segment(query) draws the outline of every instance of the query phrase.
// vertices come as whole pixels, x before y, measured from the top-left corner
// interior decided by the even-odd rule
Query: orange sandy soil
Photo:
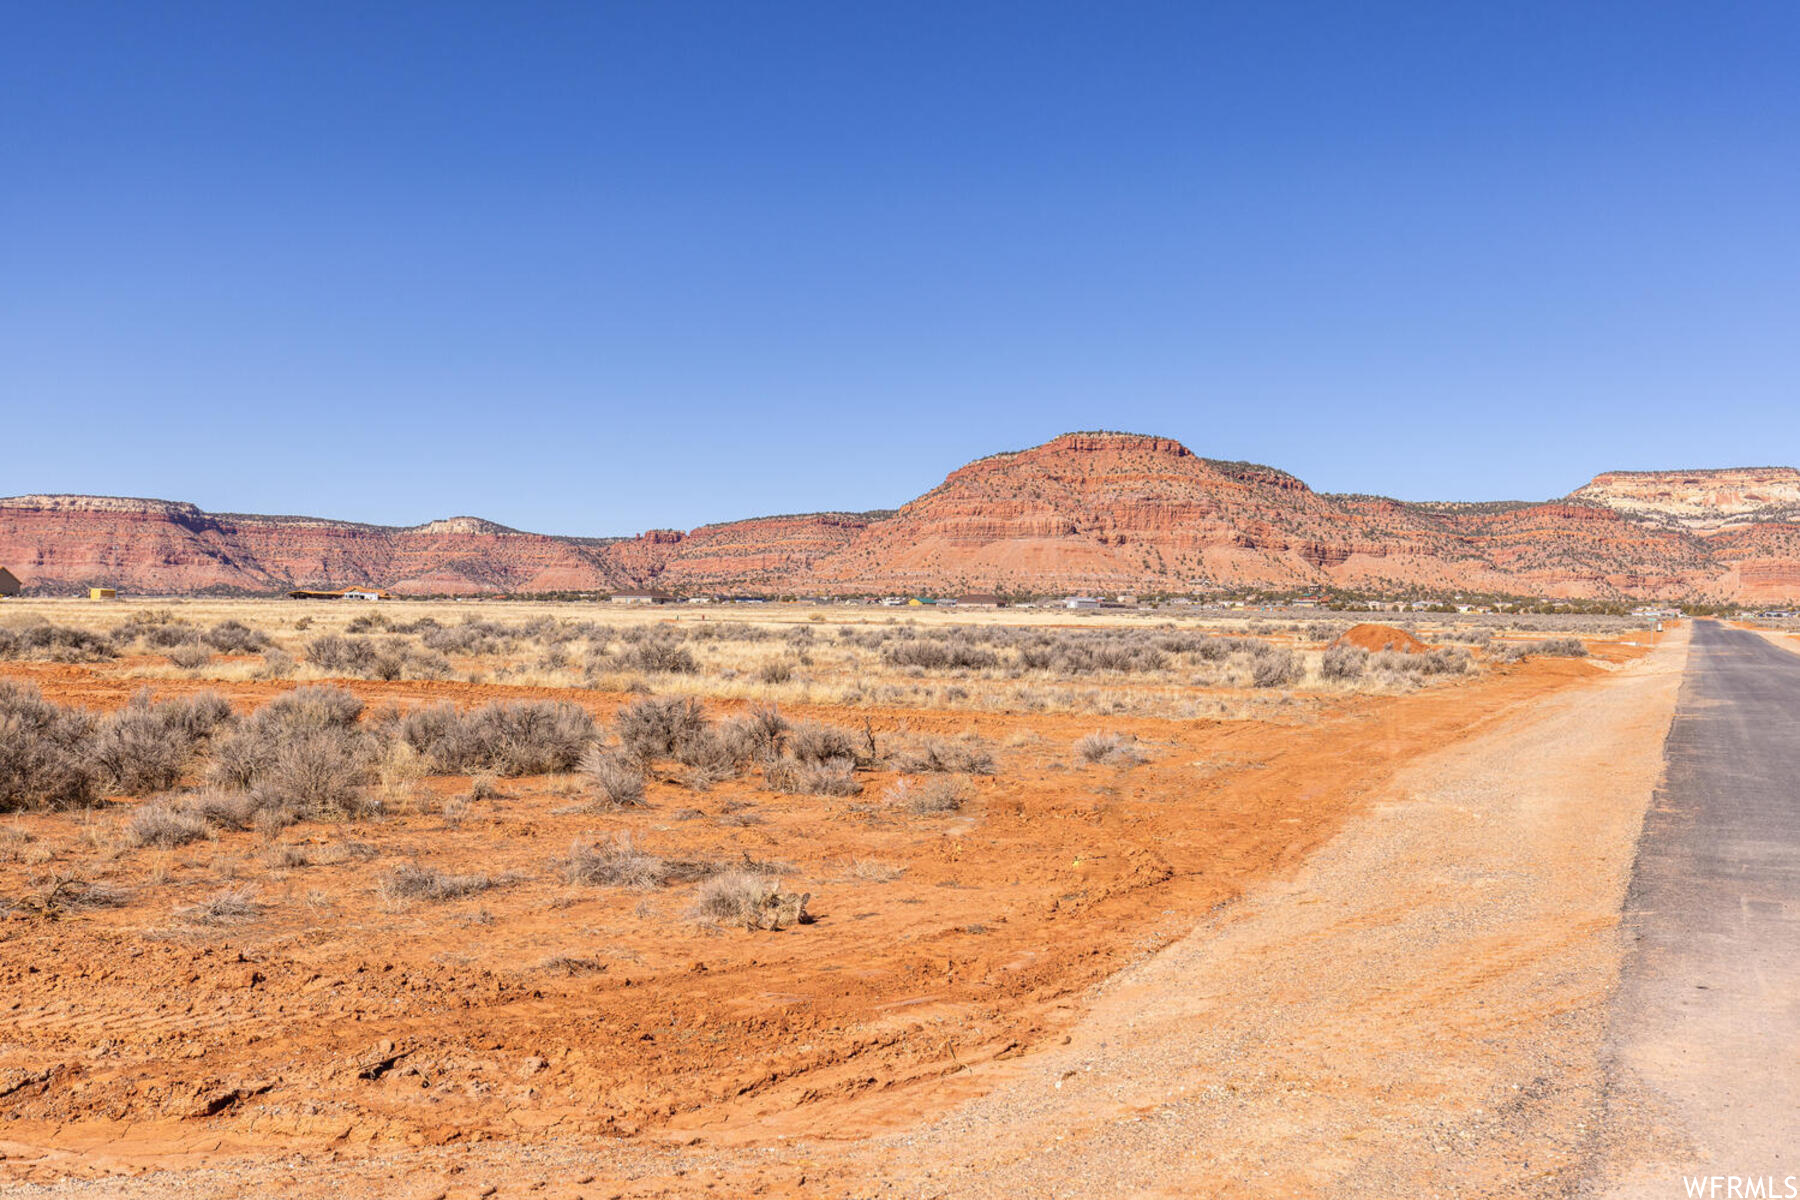
[[[170,851],[124,849],[117,830],[129,800],[97,814],[27,814],[5,820],[29,836],[0,867],[0,897],[24,897],[56,871],[123,886],[128,903],[49,918],[17,907],[0,926],[0,1182],[35,1182],[252,1157],[416,1153],[433,1161],[472,1143],[590,1145],[768,1145],[781,1135],[845,1136],[902,1125],[959,1098],[968,1066],[1061,1038],[1093,984],[1190,930],[1196,918],[1321,846],[1406,762],[1607,669],[1593,661],[1543,659],[1491,670],[1475,681],[1394,697],[1304,697],[1260,720],[1195,721],[867,709],[789,711],[893,735],[976,731],[999,749],[1000,774],[975,781],[975,802],[948,818],[885,810],[879,772],[856,798],[780,797],[739,779],[702,794],[654,781],[645,811],[560,814],[583,800],[563,779],[507,780],[453,829],[437,814],[417,811],[346,825],[298,825],[281,836],[319,857],[349,841],[373,847],[374,858],[273,870],[262,837],[244,832]],[[783,861],[789,886],[811,892],[815,923],[778,933],[707,929],[685,918],[692,886],[647,893],[566,885],[553,864],[572,842],[616,831],[665,857]],[[467,899],[385,911],[376,877],[413,860],[454,872],[518,873],[519,881]],[[50,699],[110,709],[138,689],[125,662],[94,668],[10,662],[4,674],[36,682]],[[352,683],[371,704],[558,694],[608,718],[624,696],[452,683]],[[246,924],[192,928],[172,912],[238,883],[254,883],[265,909]],[[1153,761],[1126,768],[1081,763],[1070,743],[1099,727],[1137,735]],[[291,685],[216,684],[246,707]],[[857,859],[905,868],[897,880],[869,882],[851,869]],[[576,974],[543,965],[554,955],[595,960],[603,969]],[[1644,652],[1612,642],[1595,646],[1602,664]],[[467,792],[466,778],[430,779],[439,798]],[[746,1158],[744,1188],[755,1191],[763,1169]],[[167,680],[162,695],[210,686]]]
[[[1371,651],[1395,650],[1405,653],[1416,653],[1426,649],[1425,644],[1407,631],[1386,625],[1365,623],[1356,625],[1349,629],[1334,642],[1334,646],[1348,645]]]

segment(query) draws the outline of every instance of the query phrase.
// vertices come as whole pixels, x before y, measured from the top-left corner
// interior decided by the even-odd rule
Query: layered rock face
[[[396,528],[312,519],[205,513],[191,505],[111,498],[58,496],[0,499],[0,563],[8,563],[30,592],[69,590],[99,583],[143,594],[266,593],[296,588],[333,588],[364,584],[415,594],[474,594],[602,589],[631,582],[605,561],[599,546],[588,548],[563,539],[515,531],[473,518],[455,518],[413,528]]]
[[[1603,505],[1628,515],[1674,524],[1699,532],[1766,521],[1790,521],[1800,518],[1800,470],[1789,468],[1742,468],[1680,472],[1612,472],[1601,474],[1573,494],[1573,498]]]
[[[1086,432],[970,463],[897,512],[805,514],[650,532],[628,539],[561,538],[525,533],[467,516],[399,528],[312,519],[205,513],[189,503],[100,497],[32,496],[0,500],[0,562],[40,594],[102,583],[142,594],[279,591],[367,584],[406,594],[493,594],[654,587],[676,592],[1214,591],[1219,589],[1336,587],[1390,593],[1470,591],[1551,597],[1701,599],[1772,603],[1800,600],[1800,472],[1785,468],[1603,474],[1567,498],[1540,503],[1411,504],[1378,497],[1319,495],[1294,476],[1265,466],[1203,458],[1172,439]]]

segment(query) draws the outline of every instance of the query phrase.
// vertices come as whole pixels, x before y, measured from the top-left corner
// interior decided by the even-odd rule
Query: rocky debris
[[[378,1080],[410,1052],[398,1046],[391,1040],[384,1039],[355,1060],[354,1071],[356,1077],[365,1080]]]
[[[764,899],[750,926],[755,929],[777,931],[812,922],[812,916],[805,910],[811,893],[800,893],[772,891]]]
[[[247,1084],[216,1084],[202,1088],[196,1096],[194,1102],[185,1115],[187,1119],[198,1119],[218,1115],[243,1101],[268,1092],[275,1086],[275,1081],[269,1080]]]

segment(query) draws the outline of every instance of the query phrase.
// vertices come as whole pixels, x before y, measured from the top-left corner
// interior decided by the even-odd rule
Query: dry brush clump
[[[1362,678],[1367,673],[1371,652],[1359,647],[1345,644],[1328,647],[1321,658],[1320,676],[1328,680],[1351,681]]]
[[[884,661],[893,666],[918,668],[924,670],[979,670],[999,666],[999,656],[993,650],[974,644],[967,639],[952,635],[940,640],[914,637],[888,645],[882,651]]]
[[[1585,645],[1578,637],[1563,637],[1543,640],[1528,644],[1521,648],[1523,655],[1530,656],[1565,657],[1579,658],[1588,656],[1588,651]]]
[[[331,674],[370,679],[390,680],[413,679],[440,679],[450,676],[452,669],[449,660],[439,653],[423,648],[404,637],[387,637],[379,640],[359,635],[328,634],[314,639],[307,644],[307,660],[315,667]]]
[[[0,680],[0,812],[37,808],[63,809],[91,805],[97,798],[99,773],[91,757],[90,742],[95,723],[91,714],[45,701],[35,686]]]
[[[215,651],[226,654],[248,654],[262,652],[271,646],[271,640],[265,632],[248,627],[235,620],[228,619],[215,624],[202,635],[205,642]]]
[[[1268,652],[1258,654],[1251,662],[1251,680],[1254,687],[1261,688],[1284,687],[1297,682],[1304,676],[1304,662],[1300,656],[1291,651],[1271,647]]]
[[[89,663],[117,658],[119,651],[111,638],[85,629],[56,625],[46,622],[36,622],[17,628],[0,628],[0,659],[39,659],[62,663]]]
[[[177,619],[171,610],[139,611],[112,631],[111,639],[119,648],[141,644],[147,649],[169,652],[188,646],[223,654],[247,654],[261,652],[273,646],[269,635],[233,619],[226,619],[206,628]]]
[[[862,783],[856,778],[854,761],[849,759],[834,759],[821,762],[803,762],[791,759],[782,759],[765,765],[764,782],[771,790],[794,795],[815,795],[841,797],[857,795],[862,791]]]
[[[1095,731],[1077,740],[1074,747],[1078,756],[1086,762],[1118,766],[1133,766],[1148,761],[1149,757],[1139,746],[1136,737],[1110,732]]]
[[[169,650],[167,656],[171,664],[185,670],[197,670],[210,664],[213,659],[213,652],[207,645],[196,642],[179,645]]]
[[[235,720],[230,704],[213,691],[157,703],[147,689],[137,693],[127,705],[99,721],[91,749],[91,759],[104,785],[115,791],[136,794],[166,790],[177,784],[203,746]]]
[[[364,704],[350,692],[332,686],[304,686],[267,703],[216,743],[208,775],[219,787],[251,793],[260,808],[289,815],[292,819],[331,819],[363,815],[369,808],[366,788],[372,780],[381,749],[380,739],[357,724]]]
[[[867,733],[859,734],[843,727],[815,721],[804,721],[791,726],[786,745],[787,752],[798,762],[804,764],[820,764],[846,761],[852,765],[874,762],[875,750],[872,735]]]
[[[967,782],[958,778],[940,776],[924,781],[903,778],[895,781],[885,792],[883,798],[888,807],[921,816],[940,816],[958,812],[969,803],[970,791]]]
[[[1320,675],[1322,679],[1338,682],[1371,681],[1377,685],[1402,686],[1416,685],[1426,677],[1467,674],[1475,670],[1474,661],[1465,647],[1443,647],[1420,651],[1384,650],[1373,652],[1351,645],[1338,645],[1327,648],[1321,659]]]
[[[709,721],[700,701],[691,697],[643,697],[622,708],[615,717],[614,728],[625,751],[645,762],[672,757],[680,745],[706,730]]]
[[[408,712],[399,722],[399,735],[435,769],[447,773],[471,773],[483,770],[510,777],[572,771],[599,735],[592,716],[577,704],[554,701],[496,702],[463,712],[448,704],[431,705]]]
[[[815,721],[804,721],[790,726],[785,742],[785,755],[765,761],[763,768],[764,783],[772,790],[799,795],[851,796],[861,793],[862,786],[855,773],[860,769],[874,765],[877,758],[873,735],[866,731],[860,734],[846,728]]]
[[[647,769],[652,763],[669,760],[684,768],[683,779],[692,790],[704,791],[756,762],[771,766],[786,762],[782,754],[793,753],[801,764],[809,765],[837,744],[832,734],[805,726],[792,728],[774,707],[760,704],[715,725],[700,702],[690,697],[643,697],[620,709],[613,726],[621,745],[617,755]]]
[[[119,908],[129,901],[130,893],[125,889],[109,882],[89,879],[68,870],[61,870],[29,880],[27,892],[17,900],[0,899],[0,909],[19,908],[52,918],[64,912],[98,908]]]
[[[463,898],[489,890],[507,881],[481,873],[455,874],[416,864],[401,864],[384,873],[377,882],[377,891],[385,906],[391,909],[402,906],[404,902],[415,900],[439,902]]]
[[[618,657],[619,665],[648,673],[690,675],[699,672],[699,665],[693,654],[670,635],[662,634],[644,638],[633,645],[627,645]]]
[[[651,890],[669,882],[673,873],[670,865],[666,860],[638,849],[629,834],[620,831],[608,840],[592,843],[578,840],[571,847],[567,857],[559,862],[558,866],[565,880],[572,885],[619,887],[637,890]]]
[[[139,804],[125,821],[123,830],[127,843],[139,847],[172,848],[208,838],[212,828],[203,817],[166,800]]]
[[[995,775],[998,771],[998,766],[991,746],[976,735],[970,734],[958,739],[923,736],[889,753],[887,765],[899,772],[907,774],[945,773],[975,775]]]
[[[646,777],[643,762],[637,758],[594,746],[585,753],[579,764],[580,772],[608,804],[620,808],[641,806],[645,800]]]
[[[750,870],[733,870],[714,875],[702,881],[696,892],[692,915],[712,924],[757,928],[763,925],[771,907],[781,895],[779,878]],[[804,920],[804,898],[798,906],[800,919]]]
[[[224,888],[202,902],[176,908],[173,915],[184,923],[206,926],[241,923],[255,918],[261,913],[264,906],[256,900],[257,891],[253,884]]]
[[[786,746],[790,725],[773,705],[755,704],[742,713],[726,719],[718,727],[719,735],[740,762],[766,762],[781,758]]]

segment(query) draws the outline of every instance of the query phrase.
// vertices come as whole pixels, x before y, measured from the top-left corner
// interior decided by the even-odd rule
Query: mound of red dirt
[[[1343,634],[1332,645],[1337,646],[1349,645],[1373,652],[1391,650],[1406,653],[1418,653],[1427,649],[1426,645],[1407,631],[1391,626],[1373,623],[1362,623],[1354,626]]]

